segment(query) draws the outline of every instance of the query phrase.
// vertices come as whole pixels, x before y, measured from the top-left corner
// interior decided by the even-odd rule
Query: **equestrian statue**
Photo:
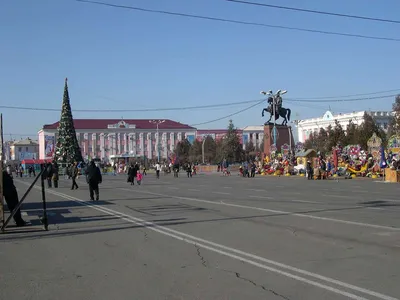
[[[289,121],[290,121],[291,110],[288,108],[283,108],[282,105],[282,98],[279,94],[275,96],[275,102],[276,100],[275,107],[275,112],[273,103],[274,101],[274,96],[268,97],[267,104],[268,102],[268,107],[263,109],[262,112],[262,117],[264,117],[264,113],[265,111],[269,113],[270,113],[270,117],[268,121],[264,124],[268,124],[271,123],[271,120],[274,116],[274,120],[280,119],[279,118],[279,117],[283,118],[283,120],[282,125],[286,126],[288,122]]]

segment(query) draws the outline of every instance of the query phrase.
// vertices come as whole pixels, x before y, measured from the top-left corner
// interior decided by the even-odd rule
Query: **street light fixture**
[[[158,162],[160,162],[160,150],[161,146],[160,143],[159,128],[159,124],[161,124],[165,122],[165,120],[149,120],[150,123],[155,124],[156,124],[157,132],[157,152]]]

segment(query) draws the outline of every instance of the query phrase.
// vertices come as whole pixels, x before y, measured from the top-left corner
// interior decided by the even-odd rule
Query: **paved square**
[[[78,190],[70,191],[70,181],[63,180],[58,189],[47,189],[50,229],[47,233],[41,230],[38,216],[42,215],[39,186],[34,189],[23,206],[24,217],[33,224],[25,229],[9,227],[6,234],[0,236],[0,299],[274,299],[400,299],[399,277],[400,273],[400,185],[384,184],[370,180],[308,181],[301,177],[269,177],[243,178],[238,176],[200,175],[188,178],[182,173],[180,179],[166,174],[157,180],[154,175],[146,175],[142,185],[129,186],[125,176],[105,176],[100,189],[100,202],[90,202],[87,184],[80,177]],[[15,180],[21,196],[32,179]]]

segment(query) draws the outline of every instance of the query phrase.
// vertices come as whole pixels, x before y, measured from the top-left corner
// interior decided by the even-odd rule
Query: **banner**
[[[53,136],[45,135],[45,159],[52,158],[54,157],[55,141],[55,136]]]

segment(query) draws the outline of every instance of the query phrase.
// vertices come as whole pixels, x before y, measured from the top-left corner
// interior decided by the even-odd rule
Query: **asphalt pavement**
[[[52,299],[56,300],[105,299],[126,300],[137,299],[222,299],[245,300],[260,299],[376,299],[387,300],[400,299],[400,185],[383,183],[377,179],[309,181],[302,177],[284,177],[262,176],[254,178],[243,178],[238,176],[200,175],[188,179],[182,172],[179,178],[163,174],[159,180],[153,174],[145,176],[142,185],[129,185],[125,176],[105,176],[100,188],[100,202],[89,201],[88,187],[83,177],[78,180],[79,189],[72,191],[68,180],[62,180],[58,189],[46,189],[50,230],[44,232],[38,219],[42,214],[41,194],[39,184],[32,190],[23,206],[23,217],[31,222],[31,226],[20,228],[10,226],[0,237],[0,299]],[[32,178],[15,179],[20,195],[27,189]]]

